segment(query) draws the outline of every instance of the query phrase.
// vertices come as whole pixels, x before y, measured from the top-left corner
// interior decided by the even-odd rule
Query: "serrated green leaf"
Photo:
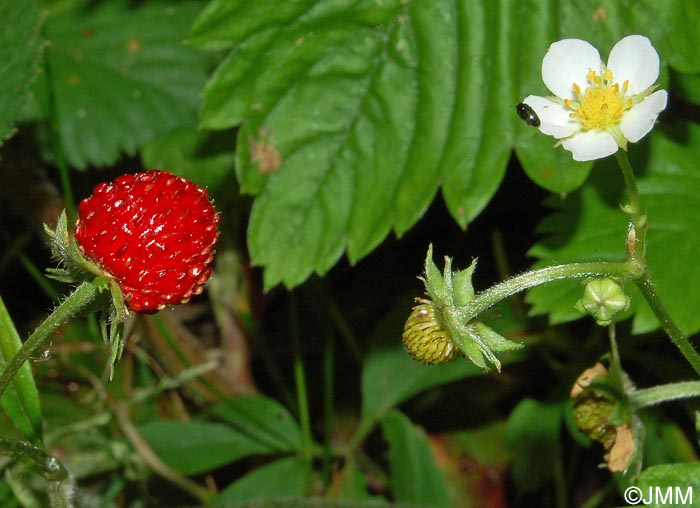
[[[212,500],[212,506],[226,506],[226,502],[260,500],[261,506],[265,505],[263,500],[267,499],[300,497],[304,495],[309,481],[310,473],[310,465],[308,461],[294,457],[281,459],[256,469],[227,487]]]
[[[0,401],[4,410],[21,433],[31,442],[35,444],[41,443],[42,437],[42,413],[38,392],[29,363],[25,362],[19,370]],[[17,352],[22,347],[22,342],[17,332],[13,322],[1,297],[0,300],[0,362],[3,367]]]
[[[480,120],[497,103],[512,102],[513,92],[510,81],[491,89],[489,103],[465,99],[483,76],[472,60],[491,62],[491,56],[483,53],[484,40],[463,52],[459,44],[471,44],[465,34],[480,23],[469,21],[466,6],[450,0],[426,3],[393,1],[372,4],[309,0],[281,8],[271,0],[249,7],[247,2],[213,1],[193,26],[192,42],[207,48],[236,47],[206,86],[201,124],[215,129],[244,123],[239,134],[237,168],[243,191],[259,195],[252,212],[249,242],[254,263],[265,266],[266,287],[282,282],[293,287],[313,272],[325,273],[346,249],[352,262],[370,252],[393,229],[400,235],[420,217],[436,193],[441,175],[446,171],[451,177],[448,202],[464,226],[482,209],[500,182],[510,148],[508,133],[504,139],[502,121],[495,116],[484,124]],[[486,141],[484,150],[480,141],[483,127],[492,129],[498,139]],[[482,2],[494,27],[500,20],[490,2]],[[505,60],[499,60],[499,70],[507,67]],[[482,37],[494,38],[479,27]],[[464,151],[465,135],[471,148]],[[471,151],[479,149],[479,161]]]
[[[19,2],[12,0],[0,0],[0,18],[3,24],[3,28],[0,32],[0,61],[2,65],[0,69],[0,144],[13,133],[14,125],[26,100],[32,83],[39,72],[38,63],[40,59],[43,46],[39,33],[41,24],[41,19],[35,2],[31,0]]]
[[[273,451],[299,451],[301,444],[301,433],[298,425],[289,412],[275,400],[262,396],[244,396],[231,399],[210,409],[213,416],[229,425],[233,428]]]
[[[388,460],[392,479],[392,488],[395,499],[399,502],[413,504],[424,507],[447,507],[452,506],[448,492],[448,485],[442,473],[437,466],[428,437],[422,429],[414,424],[404,415],[397,411],[392,411],[382,420],[381,424],[384,435],[389,444]]]
[[[424,212],[440,185],[449,210],[463,228],[484,209],[501,182],[516,136],[516,99],[544,88],[538,73],[549,43],[576,34],[608,49],[626,32],[657,33],[663,39],[670,29],[654,27],[660,11],[667,17],[670,8],[644,2],[640,12],[622,0],[568,2],[563,0],[529,2],[526,10],[517,0],[440,0],[432,2],[347,2],[343,0],[302,0],[282,5],[274,0],[255,2],[214,0],[194,23],[191,40],[202,49],[232,49],[205,87],[201,124],[214,130],[240,125],[237,148],[237,171],[243,192],[257,195],[252,212],[248,240],[253,263],[265,267],[264,278],[266,289],[280,283],[292,288],[313,273],[323,274],[333,266],[345,250],[353,263],[375,248],[392,230],[399,235],[409,229]],[[586,179],[591,164],[575,164],[563,154],[540,149],[545,143],[520,126],[517,132],[519,155],[531,178],[552,191],[569,193]]]
[[[50,43],[47,58],[49,85],[55,101],[57,128],[62,146],[70,163],[77,168],[113,163],[123,153],[132,154],[147,142],[179,125],[195,121],[200,91],[204,84],[208,57],[182,44],[199,5],[194,2],[148,2],[135,6],[123,1],[103,2],[88,10],[49,17],[46,23],[45,35]]]
[[[648,213],[647,258],[652,278],[660,298],[677,324],[689,335],[700,329],[700,294],[696,289],[700,284],[700,267],[695,261],[695,253],[700,242],[700,230],[695,226],[700,199],[700,168],[697,164],[700,154],[700,128],[693,124],[687,124],[677,130],[665,132],[659,129],[653,132],[648,143],[631,149],[632,165],[641,175],[638,180],[642,206]],[[622,198],[623,185],[619,170],[611,158],[597,165],[591,180],[577,193],[562,201],[552,199],[548,202],[557,208],[557,212],[543,222],[539,230],[548,236],[532,248],[531,253],[542,260],[534,266],[556,263],[597,260],[624,261],[628,217],[617,208]],[[548,313],[552,322],[557,323],[577,319],[580,315],[573,307],[583,290],[579,281],[560,281],[533,288],[526,296],[534,314]],[[626,289],[631,297],[634,316],[634,331],[640,333],[656,329],[659,325],[651,310],[633,285],[627,284]]]
[[[172,421],[151,421],[137,427],[144,439],[161,459],[172,468],[183,474],[196,474],[208,471],[251,455],[270,453],[269,446],[222,424],[192,421],[188,422]]]

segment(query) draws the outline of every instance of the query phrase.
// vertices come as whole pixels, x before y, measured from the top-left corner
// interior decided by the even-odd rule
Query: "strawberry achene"
[[[200,294],[211,273],[209,265],[213,259],[215,243],[218,237],[219,215],[210,200],[207,190],[183,178],[162,170],[152,170],[147,172],[120,176],[111,183],[101,183],[96,186],[92,195],[80,202],[75,230],[75,239],[85,257],[96,265],[104,274],[117,282],[129,307],[136,312],[154,312],[168,305],[187,302],[193,295]]]

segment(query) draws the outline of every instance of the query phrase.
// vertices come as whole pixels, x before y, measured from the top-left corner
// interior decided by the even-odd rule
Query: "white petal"
[[[618,146],[611,134],[605,131],[584,131],[562,142],[562,146],[567,150],[571,151],[573,155],[573,159],[577,161],[586,161],[598,159],[606,157],[614,153],[618,150]]]
[[[608,68],[613,74],[613,81],[622,85],[625,81],[629,81],[628,95],[635,95],[644,91],[655,83],[659,75],[659,56],[648,38],[640,35],[631,35],[620,40],[612,49],[608,61]]]
[[[667,92],[664,90],[658,90],[646,98],[641,102],[625,113],[620,123],[620,128],[625,138],[631,142],[637,142],[651,130],[660,112],[664,110],[667,104]]]
[[[572,86],[575,82],[584,91],[588,85],[586,76],[591,69],[600,74],[602,63],[598,50],[589,43],[578,39],[564,39],[551,45],[543,60],[542,67],[542,79],[546,86],[557,96],[564,99],[573,99]]]
[[[559,104],[547,98],[533,95],[526,98],[523,102],[531,107],[540,119],[540,124],[539,129],[542,133],[553,136],[558,139],[570,136],[580,129],[580,123],[572,120],[570,117],[571,112]]]

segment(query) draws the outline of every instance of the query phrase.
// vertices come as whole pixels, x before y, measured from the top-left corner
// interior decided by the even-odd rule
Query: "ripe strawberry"
[[[209,266],[213,258],[213,248],[218,236],[219,215],[210,201],[207,190],[185,179],[161,170],[153,170],[148,172],[121,176],[111,183],[101,183],[96,186],[92,195],[80,202],[75,230],[75,239],[85,257],[94,263],[106,277],[114,279],[119,286],[127,306],[136,312],[154,312],[168,305],[187,302],[192,295],[200,294],[211,273]]]

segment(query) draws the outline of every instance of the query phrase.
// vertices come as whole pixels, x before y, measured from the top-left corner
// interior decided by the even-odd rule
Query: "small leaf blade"
[[[138,427],[140,434],[162,461],[182,474],[199,474],[236,461],[248,456],[266,454],[272,452],[267,446],[227,426],[215,423],[196,421],[150,421]]]
[[[31,0],[20,2],[9,0],[1,0],[0,5],[0,17],[3,21],[3,29],[0,33],[0,61],[3,65],[0,69],[0,143],[6,139],[13,133],[14,125],[27,98],[33,81],[39,73],[39,67],[37,63],[40,59],[43,47],[40,35],[41,19],[35,1]]]
[[[50,43],[47,55],[51,92],[55,100],[57,131],[68,161],[74,166],[81,169],[89,165],[104,165],[113,163],[123,153],[132,154],[151,139],[179,125],[194,122],[199,101],[198,95],[205,82],[205,71],[209,57],[183,45],[182,41],[199,6],[194,2],[179,2],[175,5],[164,2],[151,2],[132,8],[124,1],[102,3],[88,11],[71,12],[51,17],[47,20],[45,34]]]
[[[301,433],[297,423],[286,409],[274,400],[263,396],[257,395],[253,396],[243,396],[230,399],[214,407],[210,411],[211,415],[231,426],[238,432],[249,437],[267,448],[272,452],[292,452],[301,450]]]
[[[226,506],[227,502],[258,500],[264,505],[264,499],[298,498],[304,495],[309,481],[311,469],[308,461],[295,457],[288,457],[276,461],[256,469],[230,485],[218,494],[212,501],[212,506]],[[294,500],[290,505],[299,506]]]
[[[36,444],[41,443],[42,437],[42,411],[38,392],[29,363],[24,363],[17,373],[0,401],[3,408],[20,432],[30,441]],[[13,357],[22,346],[22,342],[17,332],[13,322],[1,297],[0,300],[0,359],[4,365]]]
[[[382,420],[381,424],[384,435],[389,444],[388,460],[391,472],[393,493],[397,501],[403,503],[409,503],[427,507],[451,507],[448,485],[442,473],[438,467],[428,437],[422,429],[414,424],[404,415],[398,411],[392,411]]]

